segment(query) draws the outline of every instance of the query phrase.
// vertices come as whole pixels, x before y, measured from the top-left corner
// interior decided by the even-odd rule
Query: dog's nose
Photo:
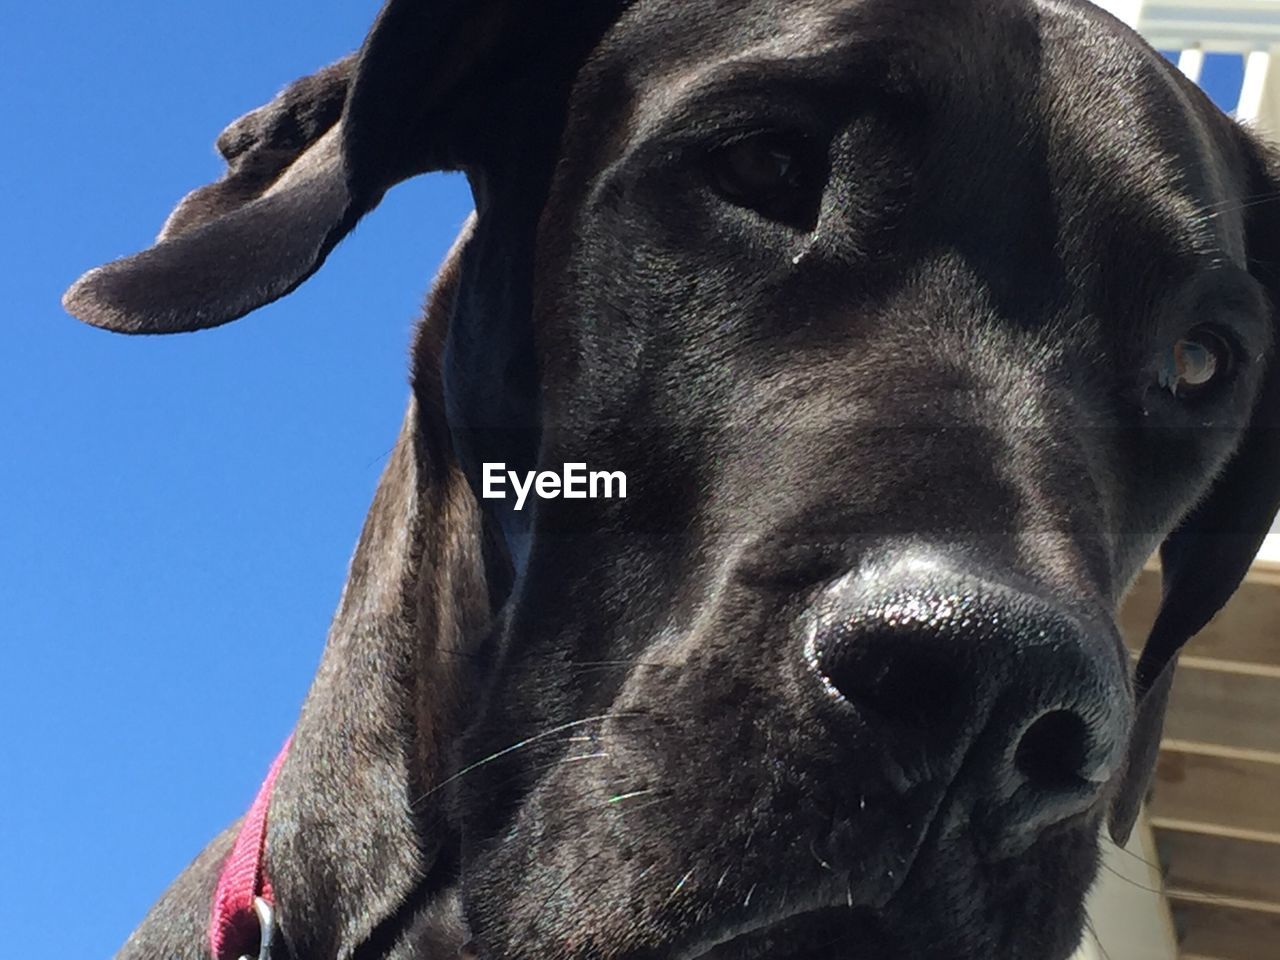
[[[893,751],[901,751],[903,767],[950,778],[946,787],[993,859],[1018,853],[1050,827],[1095,806],[1122,759],[1131,721],[1130,701],[1120,643],[1111,624],[1091,624],[1024,589],[923,564],[921,570],[844,578],[822,596],[810,619],[805,653],[829,696],[841,701]]]

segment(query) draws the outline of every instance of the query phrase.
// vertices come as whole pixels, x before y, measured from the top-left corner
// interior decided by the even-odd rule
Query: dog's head
[[[1271,361],[1280,248],[1275,176],[1263,151],[1133,34],[1086,3],[958,0],[641,0],[617,2],[390,0],[359,54],[297,84],[223,134],[228,176],[184,200],[153,249],[88,274],[68,295],[69,309],[93,323],[128,332],[175,332],[226,323],[296,287],[394,182],[435,168],[467,171],[478,211],[447,278],[448,342],[421,336],[416,357],[418,406],[441,408],[447,447],[476,492],[485,462],[557,472],[568,462],[627,474],[626,499],[480,500],[496,545],[488,563],[498,628],[472,651],[482,683],[451,782],[464,914],[493,957],[1066,957],[1077,941],[1103,820],[1123,837],[1146,787],[1176,653],[1235,590],[1273,516],[1280,493],[1280,380]],[[1167,597],[1133,682],[1113,621],[1115,607],[1146,558],[1162,545]]]

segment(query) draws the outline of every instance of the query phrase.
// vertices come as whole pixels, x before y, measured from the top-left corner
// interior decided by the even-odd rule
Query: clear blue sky
[[[409,331],[432,272],[471,205],[461,178],[436,176],[400,186],[298,293],[228,328],[181,337],[132,339],[85,328],[61,313],[60,292],[84,269],[147,245],[176,200],[221,172],[211,142],[226,123],[270,98],[280,86],[354,49],[375,15],[376,0],[220,0],[219,4],[140,0],[109,4],[70,1],[9,7],[0,39],[5,141],[0,153],[5,219],[0,235],[0,452],[0,955],[103,959],[117,948],[163,889],[210,837],[244,810],[296,713],[316,665],[354,541],[403,412]],[[1212,63],[1208,79],[1215,91],[1239,86],[1239,64]]]

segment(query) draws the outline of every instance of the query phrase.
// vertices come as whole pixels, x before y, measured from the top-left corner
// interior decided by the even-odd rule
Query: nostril
[[[1087,724],[1078,714],[1068,710],[1054,710],[1039,717],[1027,727],[1016,746],[1014,762],[1016,769],[1033,786],[1046,791],[1063,791],[1078,786],[1087,779],[1086,773],[1091,747],[1091,735]]]
[[[957,690],[955,666],[937,653],[936,646],[912,637],[877,636],[860,638],[851,643],[837,644],[819,651],[814,664],[834,693],[864,713],[868,712],[878,718],[928,729],[942,729],[964,722],[957,712],[965,706],[962,691]]]

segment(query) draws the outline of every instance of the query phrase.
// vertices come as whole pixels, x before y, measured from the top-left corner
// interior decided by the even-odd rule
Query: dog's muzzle
[[[939,562],[918,559],[897,562],[885,571],[847,575],[824,592],[808,619],[805,655],[826,695],[893,746],[908,790],[924,779],[948,778],[949,806],[968,824],[980,855],[993,860],[1020,854],[1049,828],[1096,807],[1122,761],[1133,714],[1122,648],[1113,625],[1084,619],[1027,587],[960,573]]]

